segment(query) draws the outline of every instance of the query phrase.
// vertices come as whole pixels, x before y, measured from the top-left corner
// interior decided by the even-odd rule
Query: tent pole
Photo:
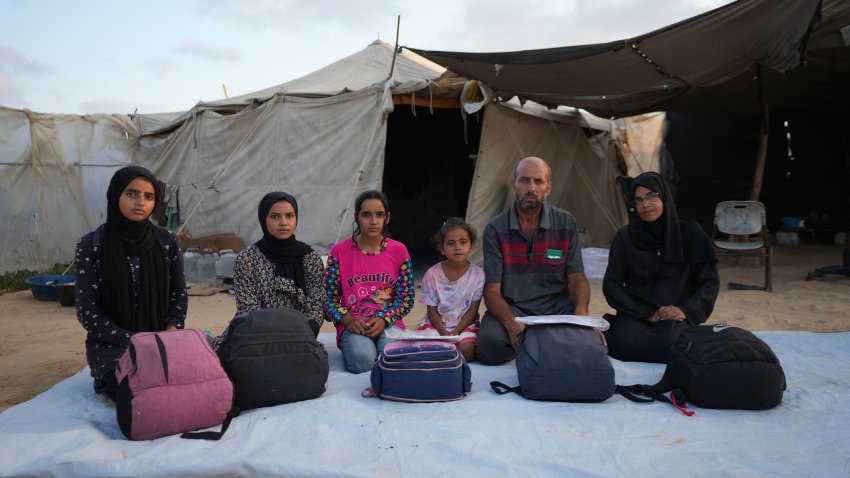
[[[763,94],[761,65],[756,63],[757,87],[759,101],[761,109],[761,126],[759,136],[759,144],[754,172],[752,188],[749,197],[749,201],[758,201],[762,187],[768,144],[769,122],[769,108]]]
[[[391,68],[387,80],[389,80],[392,78],[397,55],[399,46],[398,47],[398,42],[400,27],[400,14],[397,17],[397,27],[395,44],[393,52],[393,56],[391,64]]]

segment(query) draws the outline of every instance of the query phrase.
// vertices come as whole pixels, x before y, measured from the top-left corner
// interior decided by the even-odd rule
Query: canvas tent
[[[772,0],[739,0],[703,14],[637,37],[608,43],[514,52],[490,53],[473,53],[412,50],[459,74],[485,82],[502,98],[518,97],[551,106],[566,105],[582,108],[602,117],[625,117],[654,111],[738,113],[758,113],[753,66],[759,64],[764,74],[765,96],[773,108],[811,108],[813,104],[826,109],[842,108],[850,102],[850,91],[847,87],[850,56],[846,48],[850,41],[850,3],[842,0],[800,0],[779,6]]]
[[[714,204],[727,199],[747,199],[753,183],[761,118],[769,113],[767,158],[761,197],[766,203],[771,226],[776,230],[780,215],[850,215],[850,64],[850,2],[839,0],[803,0],[779,4],[770,0],[740,0],[706,13],[637,37],[608,43],[528,51],[493,53],[414,51],[462,75],[479,80],[491,87],[497,97],[531,100],[550,106],[569,104],[605,117],[621,117],[655,111],[672,113],[662,154],[668,158],[665,175],[679,183],[678,211],[698,218],[705,228],[710,228]]]
[[[84,115],[40,114],[29,111],[0,107],[0,225],[0,273],[16,270],[45,268],[57,263],[67,263],[73,260],[75,241],[84,233],[106,219],[106,189],[113,172],[119,168],[134,162],[139,136],[136,126],[126,115]]]
[[[301,78],[247,95],[198,104],[187,112],[132,115],[132,122],[124,115],[39,115],[20,110],[0,110],[4,127],[16,132],[2,146],[0,220],[18,227],[3,230],[0,245],[16,253],[0,258],[0,271],[41,267],[72,260],[75,239],[105,219],[105,188],[115,168],[134,163],[150,168],[163,180],[178,187],[178,200],[186,231],[195,237],[231,231],[250,243],[261,236],[255,213],[259,198],[268,190],[283,189],[298,197],[302,220],[297,236],[306,242],[328,244],[351,233],[351,201],[358,192],[370,188],[389,188],[385,181],[399,182],[390,170],[419,171],[408,178],[409,184],[425,184],[421,197],[444,198],[451,193],[442,179],[446,165],[466,161],[471,168],[453,180],[458,207],[440,209],[439,201],[405,204],[405,190],[396,193],[393,212],[423,226],[414,239],[426,243],[446,214],[461,214],[481,230],[488,219],[509,202],[510,167],[525,155],[539,155],[551,162],[556,185],[551,201],[573,212],[593,242],[606,243],[625,219],[625,207],[614,180],[620,173],[612,140],[618,132],[611,122],[568,107],[548,110],[529,103],[488,104],[481,111],[461,117],[459,97],[466,80],[407,50],[396,51],[389,45],[378,40],[366,48]],[[423,124],[448,119],[455,123],[428,129]],[[465,145],[442,150],[447,135],[454,135],[453,143]],[[433,147],[424,158],[410,150]],[[80,211],[65,214],[66,205]],[[91,132],[76,131],[84,126]]]
[[[305,77],[252,94],[198,105],[174,122],[143,133],[142,145],[160,149],[150,166],[168,181],[180,187],[180,205],[187,231],[196,236],[231,231],[251,242],[261,235],[254,212],[259,197],[268,190],[283,189],[298,197],[302,220],[297,237],[311,243],[332,243],[351,234],[352,200],[363,189],[393,187],[384,183],[388,176],[387,126],[402,109],[416,111],[409,135],[427,143],[445,141],[438,135],[423,138],[417,122],[428,120],[435,108],[453,107],[459,126],[447,134],[463,135],[464,128],[481,127],[479,148],[472,150],[475,170],[469,174],[469,206],[455,209],[480,228],[511,199],[506,193],[513,164],[524,155],[541,155],[553,162],[553,176],[560,179],[563,196],[552,199],[587,218],[586,229],[593,240],[609,241],[626,214],[613,179],[619,174],[609,144],[612,123],[572,110],[553,111],[492,104],[484,108],[483,118],[469,116],[463,124],[457,99],[466,80],[406,50],[394,53],[391,46],[378,40],[367,48]],[[441,158],[401,158],[397,162],[425,161],[411,183],[432,181],[422,194],[427,199],[405,213],[420,223],[444,195],[440,185]],[[427,240],[445,217],[434,213],[430,225],[410,241]],[[393,204],[394,215],[406,214],[395,207],[401,200]],[[457,151],[439,152],[434,154],[458,155]],[[463,161],[467,152],[451,160]],[[398,191],[401,199],[409,191]],[[385,81],[392,67],[393,77]]]

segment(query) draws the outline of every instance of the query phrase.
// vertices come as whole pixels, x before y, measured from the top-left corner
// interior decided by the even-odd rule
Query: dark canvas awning
[[[517,97],[550,106],[562,105],[583,108],[602,117],[622,117],[653,111],[673,111],[732,114],[760,114],[755,81],[755,64],[760,66],[765,97],[772,110],[848,108],[850,96],[850,2],[843,0],[799,0],[784,2],[769,0],[741,0],[639,37],[602,44],[500,53],[472,53],[411,50],[461,75],[485,82],[502,99]]]

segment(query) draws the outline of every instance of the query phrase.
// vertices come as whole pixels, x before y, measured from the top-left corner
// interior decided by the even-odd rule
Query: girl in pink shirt
[[[368,372],[388,341],[385,331],[386,327],[393,326],[404,328],[402,320],[412,308],[414,297],[414,283],[411,260],[408,251],[403,244],[388,237],[387,227],[390,217],[387,197],[376,189],[362,192],[355,200],[355,223],[352,237],[335,245],[330,251],[325,276],[326,311],[337,326],[337,344],[342,352],[345,369],[353,373]]]

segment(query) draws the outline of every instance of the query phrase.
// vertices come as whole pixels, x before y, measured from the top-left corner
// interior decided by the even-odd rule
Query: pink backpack
[[[115,372],[119,384],[116,399],[117,421],[122,432],[131,440],[148,440],[189,431],[206,428],[224,423],[233,405],[233,386],[220,364],[218,357],[209,344],[203,332],[194,328],[174,331],[137,333],[131,337],[131,344],[119,361]],[[205,436],[189,436],[189,438],[215,438],[216,432]],[[224,433],[224,428],[217,437]]]

